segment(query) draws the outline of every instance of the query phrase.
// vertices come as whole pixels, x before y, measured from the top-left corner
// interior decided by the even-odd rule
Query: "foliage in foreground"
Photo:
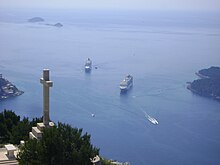
[[[101,159],[102,165],[113,165],[110,160],[104,159],[103,157],[102,161]]]
[[[67,165],[69,164],[74,165],[72,164],[79,165],[91,165],[90,159],[99,154],[99,149],[95,148],[90,142],[90,135],[86,134],[82,135],[82,129],[73,128],[69,125],[58,123],[58,126],[54,126],[53,128],[45,128],[43,132],[43,136],[41,140],[31,139],[25,142],[24,146],[20,146],[20,151],[18,157],[19,164],[27,164],[44,165],[55,165],[53,164],[59,165],[63,164]]]
[[[21,120],[20,121],[20,116],[16,115],[13,111],[9,110],[4,110],[4,111],[0,113],[0,144],[10,143],[15,144],[19,144],[20,142],[20,140],[28,140],[29,136],[29,132],[31,131],[32,126],[36,125],[36,123],[40,122],[43,120],[39,118],[35,118],[31,120],[30,122],[28,118],[24,118]]]

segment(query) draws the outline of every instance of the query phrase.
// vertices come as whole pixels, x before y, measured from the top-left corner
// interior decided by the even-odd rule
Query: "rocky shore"
[[[24,93],[23,91],[18,90],[18,88],[6,79],[2,77],[2,74],[0,74],[0,100],[9,98],[10,97],[18,96]]]

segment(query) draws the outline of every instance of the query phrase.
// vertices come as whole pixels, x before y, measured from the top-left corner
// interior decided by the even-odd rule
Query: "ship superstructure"
[[[92,68],[92,62],[90,58],[88,58],[85,64],[85,70],[86,72],[90,72]]]
[[[120,87],[121,92],[125,92],[130,89],[133,85],[133,77],[131,75],[127,75],[125,78],[125,79],[122,80],[119,87]]]

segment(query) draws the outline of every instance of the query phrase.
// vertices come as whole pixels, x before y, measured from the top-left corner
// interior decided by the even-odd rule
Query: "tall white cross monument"
[[[32,131],[30,132],[29,133],[29,137],[32,139],[38,139],[38,140],[42,138],[43,130],[45,127],[48,128],[55,126],[53,122],[50,122],[49,111],[49,88],[53,86],[53,82],[49,80],[49,69],[44,69],[43,72],[43,78],[40,79],[40,83],[43,84],[43,123],[37,123],[37,127],[32,127]]]
[[[43,125],[44,123],[45,127],[49,127],[50,118],[49,115],[49,88],[53,86],[53,82],[51,80],[50,82],[49,73],[49,69],[44,69],[43,72],[43,78],[40,78],[40,82],[43,86]]]

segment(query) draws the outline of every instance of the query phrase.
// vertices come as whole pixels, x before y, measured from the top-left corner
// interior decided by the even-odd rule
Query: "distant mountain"
[[[194,80],[193,82],[189,84],[187,88],[192,91],[192,92],[200,95],[203,96],[215,99],[219,101],[220,101],[220,67],[215,67],[213,66],[207,69],[203,69],[199,71],[199,72],[195,74],[198,75],[201,79]]]
[[[44,22],[44,19],[40,17],[34,17],[30,19],[27,21],[33,23],[38,22]]]

